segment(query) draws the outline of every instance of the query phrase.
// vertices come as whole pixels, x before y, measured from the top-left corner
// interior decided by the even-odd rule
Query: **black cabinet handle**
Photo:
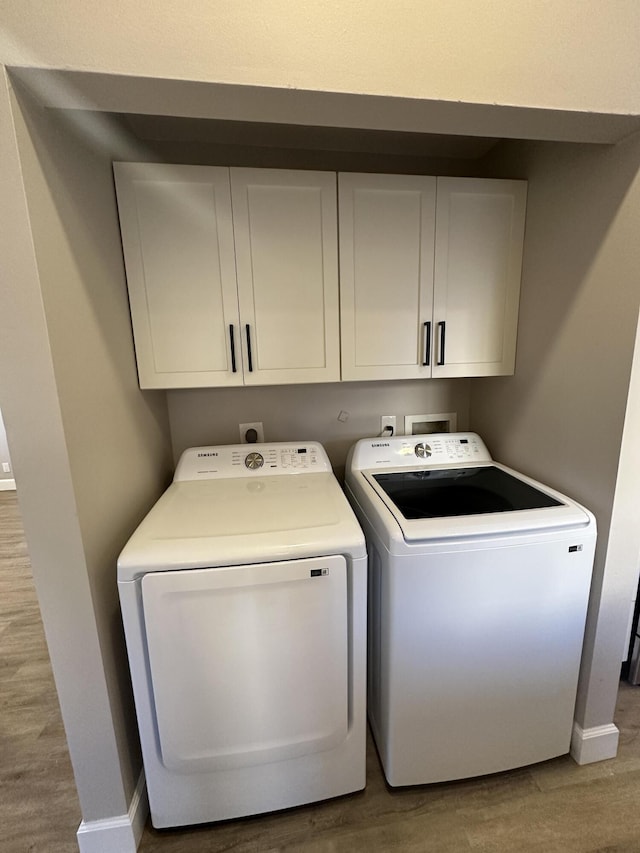
[[[427,321],[423,323],[424,330],[425,344],[425,348],[424,359],[422,365],[427,367],[430,363],[431,355],[431,321]]]
[[[251,344],[250,325],[246,324],[245,328],[246,332],[247,350],[248,364],[248,368],[249,372],[253,372],[252,355]]]
[[[439,353],[439,358],[437,362],[437,366],[443,366],[445,363],[445,321],[439,321],[438,324],[440,334]]]
[[[232,371],[233,373],[237,372],[236,358],[235,353],[234,327],[231,323],[229,326],[230,346]]]

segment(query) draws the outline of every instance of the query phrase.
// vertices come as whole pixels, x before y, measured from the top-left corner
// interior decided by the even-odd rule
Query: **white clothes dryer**
[[[561,494],[493,461],[480,437],[471,433],[444,434],[364,440],[355,445],[347,462],[346,489],[365,532],[369,557],[369,717],[387,781],[395,786],[440,782],[492,773],[545,760],[569,751],[596,536],[595,518],[588,510]]]
[[[118,582],[152,821],[156,828],[201,823],[277,810],[357,791],[365,786],[366,676],[366,554],[364,536],[332,470],[323,448],[317,443],[265,444],[192,448],[183,453],[172,484],[130,538],[118,561]]]

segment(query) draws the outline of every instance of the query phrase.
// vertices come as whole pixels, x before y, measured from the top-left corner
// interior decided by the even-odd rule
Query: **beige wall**
[[[637,237],[640,220],[640,137],[614,148],[536,144],[517,146],[509,143],[491,157],[494,170],[529,179],[526,237],[516,369],[514,378],[482,380],[471,386],[471,425],[484,435],[496,457],[579,499],[597,515],[599,536],[578,703],[578,720],[585,728],[612,722],[636,564],[612,567],[607,561],[609,533],[640,298],[640,242]]]
[[[89,4],[80,0],[4,0],[2,7],[3,30],[0,51],[6,65],[31,65],[190,80],[216,81],[252,85],[491,104],[520,105],[591,112],[640,113],[640,73],[637,60],[640,6],[633,0],[604,3],[599,0],[556,0],[552,3],[507,3],[497,0],[474,3],[467,0],[398,0],[394,3],[377,0],[323,0],[314,4],[272,0],[257,4],[251,0],[193,0],[188,5],[167,1]]]
[[[17,140],[33,244],[22,257],[12,245],[6,249],[18,266],[31,257],[31,269],[8,279],[1,314],[13,329],[2,357],[11,391],[8,427],[16,446],[14,462],[19,480],[19,495],[82,807],[84,820],[96,820],[126,813],[141,764],[117,597],[116,558],[127,538],[167,482],[171,469],[169,428],[164,394],[142,394],[138,390],[118,229],[110,159],[58,121],[56,117],[31,104],[13,102]],[[33,290],[33,304],[29,310],[18,301],[17,292],[28,286]],[[25,367],[44,346],[34,383]],[[52,477],[50,460],[56,460],[60,470]],[[45,377],[51,394],[40,393]],[[32,408],[37,414],[26,422],[25,418]],[[51,536],[59,543],[52,549]]]
[[[456,412],[459,429],[466,429],[468,421],[469,391],[470,380],[441,380],[351,383],[173,391],[167,392],[175,458],[187,447],[211,444],[239,443],[239,423],[262,421],[266,441],[316,440],[324,444],[337,475],[342,478],[347,451],[357,439],[380,434],[380,415],[396,415],[398,431],[402,431],[405,415]],[[346,413],[347,419],[342,421],[337,418],[342,413]]]

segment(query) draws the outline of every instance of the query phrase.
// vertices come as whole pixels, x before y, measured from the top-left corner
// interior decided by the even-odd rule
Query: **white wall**
[[[470,415],[472,427],[484,434],[497,457],[580,500],[597,515],[599,535],[577,707],[577,721],[586,729],[612,722],[630,603],[637,564],[613,565],[608,559],[609,535],[640,298],[640,243],[637,236],[640,219],[640,137],[614,148],[598,149],[586,146],[554,146],[542,143],[519,146],[509,143],[490,158],[496,171],[529,179],[526,236],[516,371],[512,378],[479,381],[472,386]],[[634,539],[634,528],[626,532]]]
[[[34,104],[9,102],[4,89],[2,128],[11,127],[10,105],[16,134],[2,134],[3,162],[13,161],[13,183],[5,182],[2,255],[10,271],[1,294],[3,397],[14,462],[20,485],[19,498],[84,820],[88,822],[126,815],[141,765],[117,595],[116,558],[129,535],[166,484],[172,468],[165,394],[141,394],[138,389],[118,228],[110,158]]]
[[[512,105],[626,114],[640,113],[640,73],[636,56],[640,27],[640,6],[633,0],[604,3],[599,0],[558,0],[534,3],[457,0],[395,0],[324,0],[314,3],[270,0],[257,4],[252,0],[193,0],[187,5],[165,0],[149,3],[88,3],[78,0],[4,0],[2,7],[3,30],[0,52],[6,65],[30,65],[196,81],[212,81],[283,88],[474,103]]]
[[[470,379],[383,382],[355,382],[351,383],[173,391],[167,393],[175,458],[186,448],[197,445],[239,443],[239,423],[262,421],[266,441],[316,440],[324,444],[338,478],[343,476],[346,454],[357,439],[380,434],[380,415],[396,415],[398,429],[402,432],[404,415],[456,412],[460,430],[467,428]],[[340,413],[346,413],[346,420],[338,420]]]

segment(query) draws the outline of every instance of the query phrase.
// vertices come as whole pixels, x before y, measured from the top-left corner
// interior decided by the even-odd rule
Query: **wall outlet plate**
[[[264,442],[264,437],[263,422],[253,422],[249,423],[239,424],[240,442],[243,443],[260,443]],[[247,437],[247,433],[251,430],[255,430],[256,436],[255,442],[251,442]]]
[[[392,428],[390,435],[397,435],[396,419],[396,415],[381,415],[381,435],[390,433],[385,433],[385,429]]]

